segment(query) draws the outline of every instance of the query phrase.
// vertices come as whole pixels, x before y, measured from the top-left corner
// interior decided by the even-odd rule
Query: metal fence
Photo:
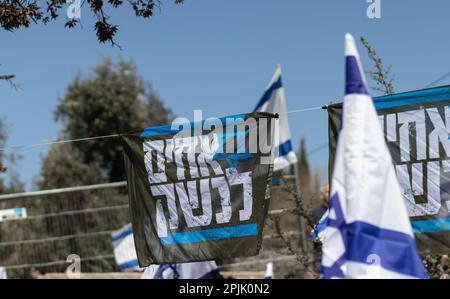
[[[41,273],[58,272],[64,272],[69,264],[66,259],[71,254],[77,254],[81,259],[81,272],[113,272],[120,271],[115,262],[111,238],[111,233],[119,229],[130,222],[128,199],[126,191],[126,182],[113,183],[13,194],[0,195],[0,210],[19,208],[26,208],[27,215],[23,218],[0,221],[0,266],[5,268],[10,278],[31,278],[31,273],[37,271]],[[295,210],[295,205],[287,205],[279,204],[284,201],[280,199],[272,205],[272,210],[268,213],[274,216],[283,214],[283,220],[286,224],[282,234],[284,238],[298,237],[299,232],[296,226],[296,216],[291,213]],[[264,247],[283,248],[283,244],[276,244],[280,237],[279,232],[275,232],[268,221],[264,239],[275,241]],[[255,263],[255,261],[231,261],[234,266],[240,263]],[[287,259],[292,259],[292,255],[288,255]]]

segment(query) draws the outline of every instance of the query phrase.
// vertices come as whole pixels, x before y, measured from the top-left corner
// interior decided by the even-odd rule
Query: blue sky
[[[289,110],[312,107],[340,100],[344,87],[344,59],[343,54],[344,34],[350,31],[356,38],[363,35],[374,45],[386,64],[391,64],[396,77],[395,86],[397,92],[422,88],[450,70],[450,2],[446,0],[421,1],[401,0],[392,1],[382,0],[382,17],[378,21],[366,17],[367,0],[333,1],[329,0],[186,0],[185,4],[177,5],[167,0],[151,20],[136,19],[128,6],[111,12],[112,21],[119,25],[119,32],[116,38],[122,49],[105,44],[99,44],[93,31],[93,19],[86,8],[81,9],[82,28],[64,29],[62,21],[46,25],[32,25],[29,29],[12,32],[0,31],[0,73],[14,73],[22,90],[16,91],[7,84],[0,82],[1,116],[5,116],[10,128],[9,145],[32,144],[57,137],[62,125],[54,122],[53,113],[67,86],[79,70],[86,75],[104,56],[132,58],[137,65],[139,73],[152,83],[157,92],[176,115],[192,118],[194,109],[202,109],[206,117],[227,115],[251,111],[261,96],[278,62],[282,65],[284,86]],[[290,122],[294,145],[297,149],[303,135],[310,150],[327,142],[327,115],[325,111],[317,110],[309,112],[290,114]],[[44,146],[19,151],[23,158],[16,167],[28,190],[32,189],[32,180],[39,172],[42,156],[49,148]],[[323,150],[310,157],[312,166],[322,169],[326,174],[328,151]],[[360,46],[365,70],[372,68]]]

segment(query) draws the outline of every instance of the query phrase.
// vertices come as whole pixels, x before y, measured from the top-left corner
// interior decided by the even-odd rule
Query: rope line
[[[57,260],[59,261],[46,262],[42,263],[28,264],[23,264],[6,266],[4,267],[6,270],[17,269],[27,268],[36,267],[40,268],[41,267],[46,267],[64,264],[68,264],[69,263],[65,260]],[[87,261],[97,260],[102,259],[114,258],[114,255],[100,255],[98,256],[88,257],[80,259],[80,262]]]
[[[22,145],[18,145],[3,147],[0,148],[0,151],[13,150],[15,149],[18,150],[26,148],[31,148],[35,147],[52,145],[56,144],[60,144],[78,142],[93,140],[104,139],[111,138],[120,137],[121,134],[109,134],[111,135],[106,135],[80,138],[64,140],[60,140],[48,141],[39,143]],[[288,111],[284,113],[278,113],[281,114],[288,114],[302,112],[312,111],[317,110],[321,110],[323,106],[310,107],[308,108],[299,109]]]
[[[318,110],[322,110],[323,105],[320,106],[312,107],[300,109],[288,111],[284,113],[278,113],[281,114],[289,114],[293,113],[304,112]]]
[[[111,135],[107,135],[88,137],[74,139],[62,140],[58,140],[50,141],[39,143],[25,145],[21,145],[11,146],[0,148],[0,151],[4,151],[7,150],[29,148],[48,145],[58,144],[69,143],[85,141],[93,140],[111,138],[118,137],[121,135],[119,134],[109,134]]]
[[[447,73],[443,75],[434,81],[425,86],[425,88],[429,88],[434,86],[444,80],[448,77],[450,76],[450,72],[447,72]]]

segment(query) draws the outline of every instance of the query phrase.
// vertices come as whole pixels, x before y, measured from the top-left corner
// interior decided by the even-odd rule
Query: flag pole
[[[299,175],[297,164],[299,162],[295,162],[297,163],[291,164],[291,172],[293,175],[294,184],[295,192],[295,197],[296,207],[299,213],[298,216],[298,221],[300,232],[300,245],[302,252],[303,255],[306,255],[307,251],[306,237],[305,232],[305,224],[304,219],[302,216],[302,200],[300,184]]]

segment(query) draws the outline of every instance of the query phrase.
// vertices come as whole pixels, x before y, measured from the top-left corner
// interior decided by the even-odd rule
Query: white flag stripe
[[[273,268],[273,264],[274,263],[270,262],[266,264],[266,269],[264,277],[264,279],[273,279],[274,277]]]
[[[118,266],[123,270],[133,270],[140,269],[135,247],[131,223],[123,227],[112,234],[112,244],[113,246],[115,259]]]

